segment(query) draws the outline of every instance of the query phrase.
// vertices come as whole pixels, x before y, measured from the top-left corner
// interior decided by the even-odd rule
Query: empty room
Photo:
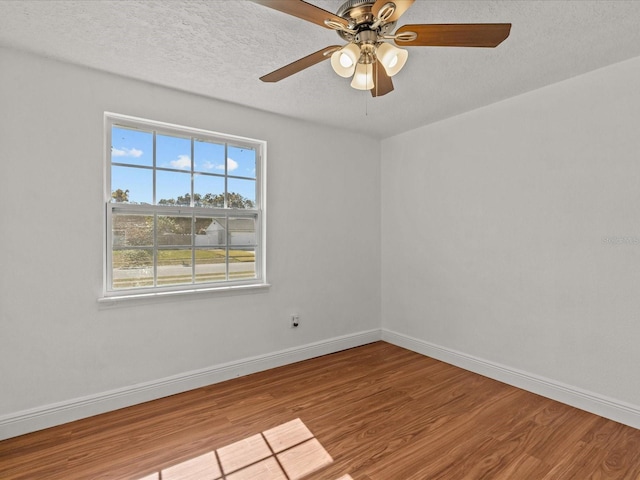
[[[640,2],[621,0],[308,0],[6,0],[0,1],[0,434],[0,479],[239,480],[640,479]]]

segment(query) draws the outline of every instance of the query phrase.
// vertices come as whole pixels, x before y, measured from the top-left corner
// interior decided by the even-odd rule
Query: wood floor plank
[[[640,480],[640,431],[383,342],[368,345],[255,374],[0,442],[0,480],[84,480],[88,479],[139,480],[145,477],[160,478],[160,471],[177,472],[191,468],[216,471],[215,452],[234,443],[271,432],[287,432],[292,424],[311,432],[289,442],[280,457],[290,463],[289,471],[307,467],[304,459],[296,461],[296,451],[308,451],[312,444],[326,451],[316,471],[305,476],[305,480],[336,480],[350,475],[351,480],[441,480],[464,479],[555,480],[559,479]],[[280,471],[275,451],[268,459],[247,467],[247,474],[267,468]]]

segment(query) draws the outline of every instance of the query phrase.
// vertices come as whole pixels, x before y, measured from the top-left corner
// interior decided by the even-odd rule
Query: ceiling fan
[[[261,77],[263,82],[276,82],[329,58],[335,72],[344,78],[352,77],[351,87],[361,90],[370,90],[374,97],[385,95],[394,89],[391,78],[401,70],[408,58],[408,51],[392,45],[391,41],[401,46],[496,47],[509,36],[511,23],[456,24],[413,24],[401,26],[393,33],[398,19],[413,4],[415,0],[347,0],[335,14],[301,0],[251,0],[254,2],[336,31],[341,38],[348,42],[345,46],[331,45]]]

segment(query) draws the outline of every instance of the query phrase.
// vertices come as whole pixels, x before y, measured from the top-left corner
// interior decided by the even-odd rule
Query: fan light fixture
[[[394,76],[402,69],[406,62],[408,57],[408,51],[403,49],[398,48],[388,43],[382,43],[377,49],[376,56],[382,64],[389,76]]]
[[[331,56],[331,64],[335,72],[339,75],[345,78],[349,77],[353,75],[360,56],[360,49],[356,44],[350,43],[341,49],[334,52]]]
[[[331,55],[331,65],[336,74],[342,77],[347,78],[353,76],[351,86],[356,89],[363,90],[370,90],[374,87],[373,70],[373,65],[365,53],[357,43],[350,43],[335,52]],[[406,62],[408,57],[408,51],[403,49],[398,48],[388,43],[381,43],[376,47],[368,46],[367,53],[371,51],[372,48],[375,53],[373,57],[378,59],[384,68],[388,76],[394,76],[402,69]]]
[[[358,63],[355,69],[355,73],[352,80],[351,85],[354,89],[363,90],[370,90],[374,87],[373,76],[373,65],[370,63]]]

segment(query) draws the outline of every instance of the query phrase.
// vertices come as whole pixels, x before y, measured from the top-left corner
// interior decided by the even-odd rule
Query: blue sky
[[[163,199],[176,198],[190,192],[191,184],[191,145],[189,139],[158,134],[156,138],[156,167],[178,170],[174,171],[157,170],[157,200]],[[194,140],[194,191],[203,195],[207,193],[219,194],[224,192],[224,178],[205,174],[225,175],[224,144]],[[134,166],[153,167],[153,133],[113,126],[112,131],[112,162]],[[114,165],[111,170],[111,191],[118,189],[129,190],[129,201],[137,203],[152,203],[152,169]],[[256,160],[255,150],[228,145],[227,162],[228,175],[255,178]],[[255,180],[250,180],[228,178],[228,192],[235,192],[255,201]]]

